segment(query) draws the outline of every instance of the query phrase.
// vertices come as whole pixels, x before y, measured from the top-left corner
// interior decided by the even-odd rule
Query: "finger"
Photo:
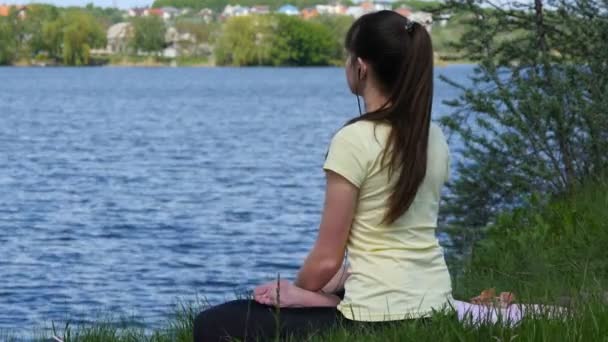
[[[267,301],[268,301],[266,297],[261,296],[257,296],[255,299],[255,301],[261,304],[267,305]]]
[[[268,305],[273,305],[271,298],[270,298],[266,296],[262,297],[261,296],[260,302],[261,304]]]
[[[262,295],[268,291],[269,285],[267,284],[263,284],[265,285],[260,285],[255,288],[254,290],[254,294],[258,295]]]

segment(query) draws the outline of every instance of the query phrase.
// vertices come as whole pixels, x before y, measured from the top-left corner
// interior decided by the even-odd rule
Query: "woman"
[[[442,250],[435,235],[441,190],[449,171],[449,153],[445,138],[439,127],[430,122],[433,87],[433,53],[430,37],[424,27],[392,11],[382,11],[362,16],[353,23],[346,36],[345,45],[349,56],[346,63],[346,78],[353,94],[364,97],[366,113],[351,120],[333,137],[324,166],[327,179],[325,203],[317,240],[300,270],[294,283],[273,281],[256,287],[253,300],[241,300],[225,303],[200,313],[194,324],[194,341],[219,341],[230,338],[255,341],[273,338],[277,332],[283,336],[300,336],[355,322],[388,322],[428,317],[434,309],[441,309],[451,302],[451,283]],[[341,267],[347,250],[349,262],[347,268]],[[344,299],[334,294],[344,288]]]

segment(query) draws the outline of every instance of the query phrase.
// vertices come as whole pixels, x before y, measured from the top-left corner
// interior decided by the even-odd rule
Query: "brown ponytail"
[[[433,50],[430,36],[424,27],[418,23],[412,22],[394,11],[381,11],[362,16],[353,23],[346,36],[345,46],[353,56],[361,58],[371,65],[375,75],[389,97],[387,103],[378,110],[364,114],[346,123],[350,124],[362,120],[390,123],[392,128],[382,158],[382,164],[389,160],[388,167],[389,177],[399,175],[389,200],[389,207],[384,218],[384,223],[391,224],[409,209],[426,174],[427,153],[433,93]]]

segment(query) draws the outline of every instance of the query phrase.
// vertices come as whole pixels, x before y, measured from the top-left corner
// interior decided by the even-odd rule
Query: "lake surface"
[[[0,328],[24,333],[54,322],[87,322],[109,314],[132,317],[135,322],[151,327],[161,326],[178,301],[205,297],[214,305],[281,273],[281,277],[292,278],[315,238],[323,199],[324,175],[321,166],[331,135],[348,119],[358,114],[356,98],[348,92],[342,68],[284,69],[77,68],[35,69],[0,68]],[[458,91],[437,80],[435,84],[434,118],[451,113],[440,101],[457,97]],[[437,67],[435,75],[443,74],[457,80],[465,80],[472,66]]]

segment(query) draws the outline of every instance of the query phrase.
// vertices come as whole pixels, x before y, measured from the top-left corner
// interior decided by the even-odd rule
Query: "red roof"
[[[0,16],[4,16],[5,17],[9,15],[11,6],[4,5],[0,5]]]
[[[161,17],[163,16],[164,12],[162,9],[156,8],[150,8],[148,11],[149,15],[153,15]]]
[[[12,9],[13,9],[19,12],[20,17],[24,18],[25,14],[26,9],[27,11],[27,6],[11,5],[0,5],[0,16],[4,16],[5,17],[10,15]]]
[[[314,8],[305,8],[301,10],[301,14],[304,19],[309,19],[315,17],[316,17],[319,15],[318,11]]]
[[[371,2],[364,2],[360,4],[361,5],[359,6],[365,10],[373,10],[374,6],[375,5]]]
[[[394,11],[400,14],[405,17],[409,17],[412,13],[412,11],[408,8],[402,7],[400,8],[394,10]]]

